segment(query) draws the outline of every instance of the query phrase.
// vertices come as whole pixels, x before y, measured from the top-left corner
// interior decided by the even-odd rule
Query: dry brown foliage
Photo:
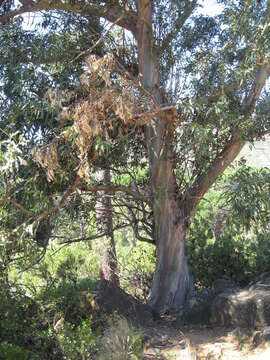
[[[60,91],[57,92],[47,91],[47,98],[52,106],[57,106],[60,110],[58,118],[59,122],[73,121],[73,125],[71,131],[65,132],[61,136],[67,141],[74,140],[77,147],[80,161],[80,165],[77,172],[78,176],[88,178],[90,174],[90,165],[87,155],[94,138],[98,136],[102,136],[106,138],[107,129],[112,130],[117,122],[122,124],[122,126],[132,128],[144,125],[152,118],[158,115],[162,118],[166,112],[159,108],[155,108],[153,100],[150,96],[143,92],[136,80],[130,78],[117,63],[112,53],[100,58],[92,55],[87,58],[86,63],[87,67],[86,71],[80,78],[80,87],[86,95],[83,100],[77,101],[68,107],[62,107],[62,98],[70,100],[74,96],[74,92]],[[52,181],[55,177],[55,172],[59,166],[56,141],[55,142],[43,148],[37,148],[34,153],[34,158],[37,163],[46,169],[48,181]]]
[[[36,162],[42,167],[46,169],[46,173],[48,181],[51,181],[55,180],[55,171],[60,168],[58,161],[57,148],[57,142],[53,142],[44,147],[36,147],[33,152],[33,156]]]

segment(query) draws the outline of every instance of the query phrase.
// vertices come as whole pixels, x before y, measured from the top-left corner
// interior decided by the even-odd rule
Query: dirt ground
[[[154,327],[148,329],[144,329],[145,339],[145,353],[144,360],[215,360],[219,359],[230,360],[242,359],[249,360],[270,360],[270,344],[265,344],[255,347],[252,340],[253,336],[237,329],[215,328],[204,326],[197,326],[177,328],[170,324],[164,322]]]

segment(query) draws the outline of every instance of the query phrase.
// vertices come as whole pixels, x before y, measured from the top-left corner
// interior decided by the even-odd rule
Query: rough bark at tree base
[[[160,313],[164,313],[181,309],[185,306],[190,298],[194,293],[193,283],[189,271],[185,251],[185,245],[186,227],[183,220],[177,225],[171,220],[167,225],[167,236],[161,237],[158,245],[156,269],[153,281],[150,301],[149,304],[151,308]]]

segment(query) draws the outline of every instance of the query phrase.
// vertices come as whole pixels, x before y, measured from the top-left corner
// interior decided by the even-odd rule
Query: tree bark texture
[[[151,297],[149,304],[151,307],[160,313],[173,310],[174,311],[185,306],[189,298],[193,293],[193,284],[189,272],[185,251],[185,245],[186,227],[184,219],[175,219],[173,213],[175,210],[173,201],[168,202],[168,208],[164,212],[165,213],[164,221],[157,225],[158,229],[162,229],[164,232],[160,234],[159,241],[157,248],[157,259],[156,268],[152,285]]]
[[[96,212],[98,231],[101,233],[106,233],[107,235],[100,239],[99,243],[100,265],[100,274],[101,278],[109,281],[115,284],[115,285],[119,285],[119,277],[117,273],[117,260],[114,237],[113,226],[113,220],[111,199],[110,195],[102,191],[97,192],[96,208]],[[103,183],[105,185],[110,185],[111,178],[110,171],[107,167],[106,169],[98,169],[96,172],[96,180]]]
[[[150,301],[149,303],[152,308],[161,313],[183,307],[192,287],[192,283],[189,274],[185,251],[185,239],[187,227],[185,225],[185,214],[176,198],[176,183],[174,173],[174,168],[172,148],[173,134],[173,123],[169,123],[158,118],[152,120],[146,128],[146,135],[149,160],[152,201],[155,229],[155,240],[157,247],[157,253],[156,268],[152,286]],[[157,63],[157,59],[153,42],[152,25],[152,15],[151,2],[148,0],[138,0],[139,17],[138,26],[138,39],[139,69],[143,85],[146,90],[151,93],[156,103],[161,105],[164,101],[163,95],[160,89],[159,73]]]

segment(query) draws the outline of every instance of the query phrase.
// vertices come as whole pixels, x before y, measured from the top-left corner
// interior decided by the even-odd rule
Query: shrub
[[[211,286],[214,280],[224,277],[232,278],[237,284],[246,285],[258,274],[265,271],[269,271],[270,253],[270,230],[269,226],[270,206],[269,196],[270,190],[270,171],[265,169],[261,170],[251,169],[244,165],[236,171],[232,171],[224,175],[215,186],[200,203],[198,210],[193,216],[190,231],[187,237],[187,254],[192,273],[198,287],[204,287]]]
[[[2,341],[1,343],[0,341],[0,360],[15,360],[13,359],[20,360],[28,360],[30,355],[29,351],[26,350],[19,347],[19,346],[11,344],[6,341]]]
[[[63,327],[57,335],[57,339],[61,348],[64,359],[69,360],[83,360],[92,359],[92,355],[97,351],[97,347],[100,336],[99,332],[93,332],[92,327],[92,322],[91,317],[86,320],[83,320],[79,326],[75,326],[69,323],[65,323]]]
[[[48,336],[48,323],[45,315],[37,302],[25,295],[24,291],[17,289],[12,291],[12,293],[6,289],[2,289],[0,292],[1,303],[0,301],[0,331],[1,347],[0,355],[4,354],[4,359],[32,359],[44,359],[45,360],[54,359],[57,352],[57,344],[53,337]]]
[[[143,353],[142,334],[128,323],[128,321],[124,318],[115,317],[111,319],[111,324],[105,331],[100,345],[101,349],[98,360],[139,360],[143,358]]]
[[[148,298],[150,292],[153,275],[155,267],[155,246],[146,243],[138,242],[137,241],[136,246],[129,245],[123,246],[117,248],[118,259],[120,271],[120,277],[121,287],[126,291],[132,294],[132,295],[140,300],[145,302]]]
[[[89,358],[82,354],[88,354],[95,346],[95,342],[98,337],[98,331],[94,330],[91,318],[91,302],[93,290],[93,283],[92,279],[82,277],[81,267],[84,266],[84,261],[80,255],[81,251],[77,247],[74,255],[64,251],[61,257],[58,252],[54,263],[52,260],[50,251],[40,263],[20,276],[20,268],[18,267],[9,272],[10,278],[10,285],[0,288],[0,338],[3,354],[10,354],[10,359],[25,358],[30,360],[70,359],[71,345],[78,359]],[[64,333],[58,334],[52,329],[56,321],[63,314],[66,322]]]

